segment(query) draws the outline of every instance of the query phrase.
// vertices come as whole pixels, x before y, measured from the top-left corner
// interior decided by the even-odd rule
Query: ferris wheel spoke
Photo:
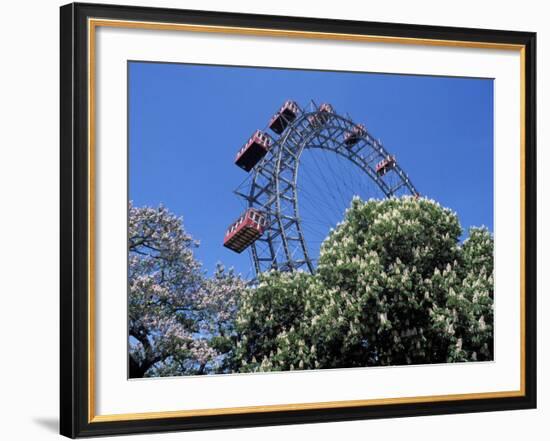
[[[338,201],[334,195],[330,193],[331,185],[327,181],[326,177],[322,173],[318,173],[316,177],[314,177],[312,182],[316,182],[317,177],[321,177],[323,181],[323,184],[318,186],[320,189],[318,194],[320,195],[319,200],[322,204],[329,208],[333,214],[338,214]],[[311,197],[311,192],[305,190],[303,186],[299,186],[297,190],[301,190],[304,193],[308,193],[309,197]],[[311,200],[315,201],[316,197]]]
[[[361,187],[362,186],[361,182],[357,178],[357,173],[347,173],[343,163],[344,159],[341,155],[336,155],[336,158],[334,162],[336,168],[338,168],[338,175],[341,176],[341,181],[342,185],[346,188],[347,202],[347,206],[349,206],[351,200],[350,195],[353,197]]]
[[[339,183],[334,180],[334,176],[329,182],[329,180],[326,175],[331,172],[324,173],[322,166],[318,162],[316,155],[313,155],[312,158],[318,172],[324,183],[324,187],[325,191],[321,194],[327,194],[331,197],[335,207],[340,207],[340,200],[339,202],[335,193],[330,191],[331,189],[336,188],[338,192],[339,197],[342,198],[342,193],[339,187]],[[323,149],[319,151],[324,152]],[[338,212],[339,210],[335,210]]]
[[[320,186],[317,182],[316,177],[311,175],[307,167],[303,167],[302,170],[308,178],[308,182],[310,182],[314,184],[316,188],[316,192],[307,190],[301,185],[297,185],[297,191],[304,193],[307,197],[303,199],[307,202],[314,204],[319,204],[330,210],[334,214],[338,215],[339,213],[338,205],[334,203],[334,198],[328,199],[330,198],[323,197],[326,193],[326,191],[331,187],[324,185],[326,186]]]
[[[330,171],[330,175],[339,195],[341,204],[346,204],[346,199],[344,193],[342,189],[342,176],[337,174],[334,169],[332,163],[331,158],[328,158],[328,154],[326,150],[322,149],[322,154],[327,165]]]

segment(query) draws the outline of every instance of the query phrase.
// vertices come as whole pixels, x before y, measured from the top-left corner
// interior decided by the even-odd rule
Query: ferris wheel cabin
[[[346,146],[350,147],[354,145],[358,142],[360,138],[366,134],[366,129],[364,125],[362,124],[356,124],[352,129],[344,134],[344,142]]]
[[[253,208],[248,208],[227,230],[224,239],[223,245],[235,252],[240,253],[257,240],[264,232],[266,220],[265,215],[261,212]]]
[[[334,110],[330,103],[324,103],[319,106],[317,113],[308,117],[310,124],[315,126],[326,123],[328,120],[328,115],[333,114]]]
[[[280,109],[271,119],[269,124],[269,128],[275,133],[280,134],[284,131],[288,124],[295,120],[299,111],[298,105],[293,100],[287,100]]]
[[[375,168],[376,173],[380,176],[382,176],[395,167],[396,163],[396,161],[395,156],[391,155],[388,155],[388,156],[379,162],[377,164]]]
[[[248,172],[266,155],[271,145],[271,140],[265,133],[258,129],[250,138],[244,146],[238,152],[234,163]]]

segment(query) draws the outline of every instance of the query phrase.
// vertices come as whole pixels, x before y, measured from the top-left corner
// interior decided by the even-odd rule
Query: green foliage
[[[257,287],[246,292],[237,316],[237,338],[232,356],[232,370],[241,372],[450,362],[492,359],[493,311],[493,239],[486,228],[471,228],[469,238],[460,246],[461,228],[456,214],[427,199],[396,198],[379,201],[354,199],[343,221],[329,236],[323,244],[316,274],[271,272],[262,276]]]

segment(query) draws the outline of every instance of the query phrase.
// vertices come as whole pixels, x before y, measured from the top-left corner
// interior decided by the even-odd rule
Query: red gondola
[[[276,133],[280,134],[284,131],[288,124],[295,120],[299,111],[298,105],[293,100],[287,100],[280,109],[271,119],[269,124],[269,128]]]
[[[328,120],[328,115],[334,113],[334,109],[329,103],[324,103],[319,106],[318,111],[315,115],[311,115],[307,118],[310,124],[315,126],[326,123]]]
[[[248,172],[263,158],[268,151],[271,145],[271,139],[266,134],[259,130],[258,129],[236,155],[235,164],[242,168]]]
[[[359,141],[360,137],[364,136],[366,133],[366,129],[364,125],[362,124],[356,124],[351,130],[351,131],[345,133],[344,136],[344,142],[346,146],[350,147],[354,145]]]
[[[238,253],[240,253],[259,238],[263,234],[265,227],[265,215],[261,212],[253,208],[249,208],[246,212],[241,215],[228,229],[226,232],[223,245],[228,248]]]
[[[376,165],[375,170],[378,175],[381,176],[385,175],[388,171],[394,168],[396,163],[395,156],[391,155],[388,155],[387,157],[382,160]]]

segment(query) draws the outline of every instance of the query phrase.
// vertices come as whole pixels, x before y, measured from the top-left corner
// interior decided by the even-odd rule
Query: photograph
[[[450,363],[492,363],[494,359],[494,126],[494,78],[197,64],[127,60],[128,209],[127,213],[128,273],[128,379],[141,378],[260,373],[331,369],[363,369]]]

